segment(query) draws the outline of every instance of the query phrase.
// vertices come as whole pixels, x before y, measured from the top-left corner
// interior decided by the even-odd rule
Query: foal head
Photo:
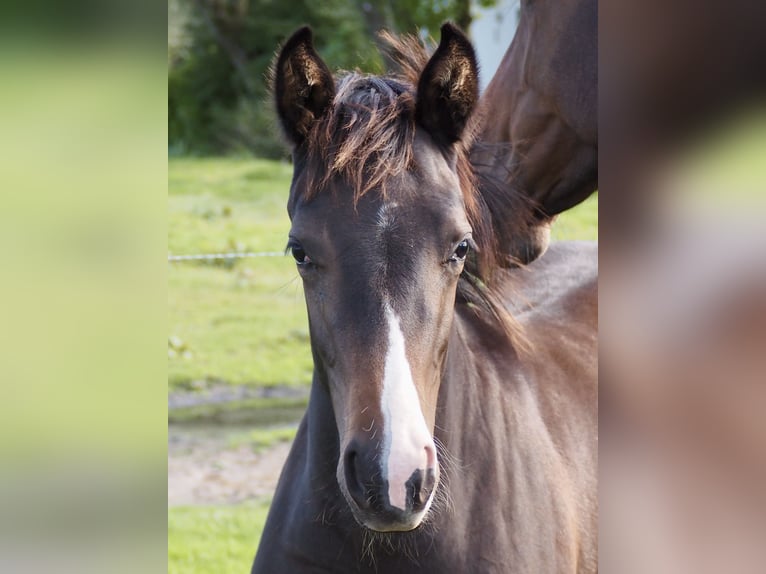
[[[433,437],[438,393],[451,327],[457,287],[472,240],[471,196],[458,173],[466,161],[460,137],[478,96],[476,61],[471,45],[458,29],[445,24],[439,47],[429,61],[422,53],[419,78],[374,77],[351,74],[336,82],[313,48],[310,29],[301,29],[288,40],[278,57],[274,72],[276,105],[282,126],[293,146],[294,172],[288,205],[292,226],[288,243],[304,285],[316,373],[331,397],[340,443],[336,480],[356,519],[365,526],[376,531],[404,531],[416,528],[427,514],[439,482],[439,463]]]

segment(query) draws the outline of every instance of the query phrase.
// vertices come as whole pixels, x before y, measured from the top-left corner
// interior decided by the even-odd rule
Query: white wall
[[[470,31],[472,41],[477,53],[480,69],[480,89],[484,90],[493,76],[514,35],[517,25],[519,0],[499,0],[496,7],[488,9],[474,8],[474,19]]]

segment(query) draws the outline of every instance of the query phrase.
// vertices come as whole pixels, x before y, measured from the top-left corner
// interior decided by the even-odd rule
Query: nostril
[[[355,477],[356,473],[355,468],[356,451],[350,450],[346,452],[344,463],[347,474],[347,479],[349,475],[350,476]]]
[[[344,456],[344,476],[346,483],[347,491],[360,508],[364,509],[368,507],[368,500],[365,494],[363,485],[359,478],[357,466],[358,458],[356,450],[352,448],[348,448]]]
[[[411,504],[412,512],[418,512],[424,509],[435,487],[436,478],[435,469],[437,462],[436,452],[433,445],[428,445],[424,447],[426,464],[424,469],[419,469],[413,472],[406,484],[408,504]]]
[[[425,507],[433,490],[435,482],[433,469],[420,470],[422,469],[415,470],[406,484],[408,499],[408,503],[411,504],[411,510],[414,512],[419,512]]]
[[[410,479],[408,486],[408,493],[410,494],[413,510],[417,510],[423,503],[421,496],[422,496],[422,478],[421,471],[417,469]]]

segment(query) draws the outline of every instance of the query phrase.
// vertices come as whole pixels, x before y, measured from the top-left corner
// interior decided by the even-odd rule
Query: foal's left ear
[[[478,72],[476,59],[473,47],[464,34],[454,24],[446,23],[441,28],[441,40],[438,48],[430,59],[422,73],[418,83],[416,110],[416,119],[432,136],[443,144],[450,145],[460,138],[470,115],[478,99]]]
[[[295,146],[299,146],[306,138],[314,122],[322,116],[331,103],[335,93],[335,86],[331,72],[314,49],[312,33],[310,27],[303,27],[296,31],[286,42],[280,52],[273,70],[274,76],[274,94],[279,119],[287,136]]]

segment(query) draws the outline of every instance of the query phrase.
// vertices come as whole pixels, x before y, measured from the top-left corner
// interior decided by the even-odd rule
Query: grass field
[[[598,240],[598,195],[595,194],[581,204],[569,211],[565,212],[558,217],[551,230],[551,241],[576,240]]]
[[[169,388],[202,386],[209,381],[266,386],[307,384],[311,376],[311,359],[308,347],[308,332],[301,287],[292,260],[286,256],[241,260],[225,265],[190,263],[172,263],[168,272],[169,306]],[[214,253],[235,251],[280,252],[284,250],[289,224],[285,209],[286,196],[290,180],[290,165],[251,159],[173,159],[169,161],[168,250],[173,254]]]
[[[238,260],[234,264],[172,263],[168,271],[169,311],[169,388],[201,388],[211,381],[262,386],[309,384],[312,370],[307,323],[300,281],[290,256]],[[289,227],[285,206],[291,171],[289,164],[253,159],[183,159],[169,159],[168,250],[174,254],[214,253],[233,251],[277,252],[284,251]],[[597,201],[595,197],[562,216],[552,230],[554,239],[578,238],[594,240],[597,236]]]
[[[216,506],[180,507],[168,509],[168,574],[213,574],[244,573],[249,571],[257,544],[257,537],[263,528],[268,510],[268,502],[263,501],[235,506]]]

